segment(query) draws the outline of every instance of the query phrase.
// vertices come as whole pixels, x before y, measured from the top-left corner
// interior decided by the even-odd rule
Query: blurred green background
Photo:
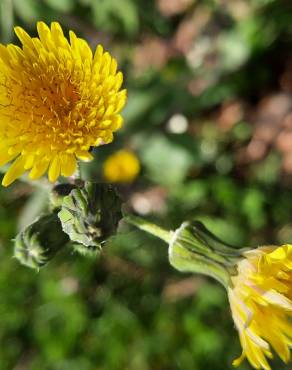
[[[14,42],[13,25],[21,25],[34,35],[36,20],[59,21],[65,30],[72,29],[94,46],[100,42],[117,58],[125,76],[125,85],[129,93],[128,105],[124,111],[125,123],[112,144],[96,149],[94,163],[83,165],[81,174],[88,178],[102,180],[101,167],[106,157],[120,148],[131,148],[141,160],[142,172],[133,184],[119,187],[129,209],[168,228],[177,228],[184,219],[200,219],[216,234],[224,240],[237,246],[255,246],[274,243],[292,242],[292,3],[288,0],[1,0],[1,39],[3,43]],[[231,369],[232,359],[241,353],[239,343],[232,321],[225,292],[217,283],[201,277],[180,274],[170,267],[167,260],[167,249],[164,243],[122,224],[121,235],[113,239],[99,259],[84,258],[71,251],[63,251],[46,267],[37,273],[19,265],[13,257],[13,238],[18,230],[33,219],[46,205],[47,192],[19,181],[7,189],[0,188],[0,370],[176,370]],[[275,361],[273,369],[289,369]],[[245,362],[240,369],[251,369]]]

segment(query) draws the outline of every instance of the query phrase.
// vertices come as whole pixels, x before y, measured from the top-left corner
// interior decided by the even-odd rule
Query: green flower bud
[[[70,239],[88,248],[91,252],[95,249],[99,250],[104,242],[112,235],[116,233],[119,220],[122,218],[121,209],[122,202],[111,185],[107,184],[99,184],[86,182],[83,188],[77,188],[72,190],[70,194],[63,199],[61,210],[58,215],[65,233],[69,235]],[[84,247],[82,254],[84,254]],[[81,247],[76,250],[80,250]]]
[[[44,265],[53,258],[56,253],[64,247],[69,240],[69,237],[63,232],[61,224],[56,213],[43,215],[32,224],[27,227],[16,236],[14,247],[14,256],[19,260],[21,264],[25,265],[31,268],[38,269]]]
[[[231,275],[236,272],[235,269],[236,264],[242,255],[244,249],[238,249],[223,242],[215,236],[201,223],[197,221],[185,222],[173,233],[172,238],[169,244],[169,260],[171,265],[179,271],[205,274],[214,278],[220,282],[225,286],[228,286]]]

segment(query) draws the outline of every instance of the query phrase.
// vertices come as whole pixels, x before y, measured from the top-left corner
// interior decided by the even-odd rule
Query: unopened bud
[[[173,233],[172,239],[169,244],[169,260],[171,265],[179,271],[188,272],[199,273],[211,276],[221,282],[224,286],[228,286],[231,274],[235,272],[236,264],[241,257],[243,252],[246,249],[238,249],[223,242],[214,235],[201,223],[197,221],[185,222]]]
[[[101,184],[86,182],[83,188],[77,188],[72,190],[70,194],[63,199],[61,210],[58,214],[60,220],[64,231],[69,236],[72,241],[79,243],[86,247],[91,251],[95,248],[100,249],[103,243],[111,236],[115,234],[120,220],[122,218],[121,207],[122,202],[111,185],[107,184]],[[77,250],[84,249],[81,245]]]
[[[21,264],[25,265],[31,268],[38,269],[47,263],[60,250],[64,247],[69,240],[68,235],[63,232],[61,224],[56,213],[51,213],[53,214],[44,215],[39,218],[32,224],[27,227],[16,236],[14,248],[14,256],[19,260]]]

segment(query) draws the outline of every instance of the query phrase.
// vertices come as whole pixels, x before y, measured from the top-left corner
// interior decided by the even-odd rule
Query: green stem
[[[173,233],[172,231],[168,231],[144,219],[137,216],[129,215],[129,214],[124,217],[124,220],[128,223],[133,225],[140,229],[153,235],[161,239],[167,243],[168,243],[168,245],[171,240]]]

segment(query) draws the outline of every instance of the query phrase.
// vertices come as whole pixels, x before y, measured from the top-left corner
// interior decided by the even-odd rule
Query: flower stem
[[[128,223],[133,225],[140,229],[153,235],[161,239],[167,243],[169,243],[171,240],[173,233],[172,231],[169,231],[162,228],[161,227],[146,220],[137,216],[129,215],[129,214],[124,217],[124,220]]]

